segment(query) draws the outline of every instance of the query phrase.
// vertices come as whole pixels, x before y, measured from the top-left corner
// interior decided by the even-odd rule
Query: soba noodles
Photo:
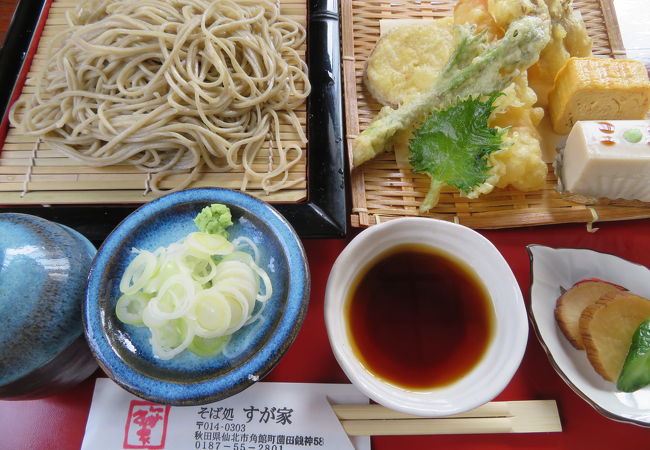
[[[67,17],[69,27],[50,42],[47,65],[38,78],[35,95],[19,100],[11,110],[10,120],[23,133],[39,137],[52,147],[90,166],[103,166],[129,163],[151,174],[151,190],[160,191],[161,180],[173,172],[189,174],[174,190],[185,188],[195,179],[204,165],[213,171],[244,170],[243,189],[249,179],[260,180],[263,190],[271,192],[288,186],[289,169],[302,158],[301,144],[307,140],[295,111],[311,91],[305,65],[298,52],[306,36],[303,25],[279,15],[279,5],[267,0],[90,0]],[[295,130],[301,142],[283,143],[281,124]],[[269,153],[267,170],[256,170],[252,162],[267,149]]]

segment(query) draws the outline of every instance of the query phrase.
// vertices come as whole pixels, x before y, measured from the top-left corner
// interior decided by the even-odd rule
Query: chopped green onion
[[[150,280],[157,268],[157,257],[152,253],[145,250],[139,252],[135,259],[128,265],[120,282],[120,291],[125,294],[133,294],[142,288]]]
[[[232,253],[234,249],[234,245],[221,235],[217,235],[200,232],[195,232],[188,235],[185,241],[186,244],[190,250],[207,255],[224,255]]]
[[[188,347],[194,338],[194,334],[187,325],[186,319],[182,318],[167,321],[159,327],[151,328],[152,336],[150,340],[155,356],[161,359],[166,360],[170,359],[177,355]]]
[[[198,336],[194,337],[191,344],[188,346],[188,350],[198,356],[204,358],[208,358],[213,357],[221,353],[224,348],[231,339],[231,335],[224,335],[214,338],[205,338]]]
[[[116,314],[119,320],[130,325],[143,324],[150,329],[152,350],[157,359],[170,359],[187,349],[200,357],[210,357],[223,352],[230,339],[231,335],[243,327],[258,320],[264,308],[264,303],[272,294],[271,282],[267,272],[258,266],[259,251],[256,244],[247,237],[238,237],[232,243],[224,236],[194,231],[180,241],[154,251],[134,250],[138,254],[127,267],[120,281],[120,289],[123,293],[116,305]],[[246,252],[239,250],[246,247]]]
[[[150,297],[141,292],[136,292],[132,294],[124,294],[118,299],[116,307],[116,314],[118,319],[124,323],[129,324],[141,324],[143,321],[143,312],[146,306],[149,301]]]
[[[193,307],[191,311],[196,335],[205,338],[214,338],[224,335],[231,326],[232,316],[231,306],[223,294],[217,290],[213,289],[209,289],[201,292],[195,297]]]

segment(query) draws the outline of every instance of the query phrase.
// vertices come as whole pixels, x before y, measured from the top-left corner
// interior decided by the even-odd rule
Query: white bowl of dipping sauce
[[[439,417],[469,411],[493,399],[506,387],[519,366],[525,350],[528,336],[528,321],[521,290],[507,262],[490,241],[471,229],[461,225],[429,218],[401,218],[368,228],[355,237],[337,258],[328,279],[325,298],[325,317],[329,340],[336,358],[351,382],[374,401],[396,411],[420,416]]]

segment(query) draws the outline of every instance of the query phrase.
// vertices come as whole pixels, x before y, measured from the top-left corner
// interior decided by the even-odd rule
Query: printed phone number
[[[241,450],[283,450],[283,445],[271,444],[257,444],[257,446],[244,444],[225,444],[223,445],[219,442],[202,442],[195,442],[195,449],[206,450],[216,450],[220,449]]]

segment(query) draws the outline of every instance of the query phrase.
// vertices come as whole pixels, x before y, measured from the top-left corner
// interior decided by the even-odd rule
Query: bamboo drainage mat
[[[22,135],[10,125],[0,151],[0,204],[7,205],[48,204],[96,204],[143,203],[162,195],[150,192],[147,188],[147,175],[130,166],[123,165],[101,168],[88,167],[52,149],[45,143],[36,141],[33,137]],[[67,0],[52,0],[41,37],[37,36],[37,47],[21,95],[31,95],[35,88],[35,78],[45,65],[47,45],[54,35],[65,27],[65,12],[75,8],[78,2]],[[306,169],[307,165],[307,148],[303,145],[302,160],[291,168],[288,180],[302,180],[289,188],[267,194],[261,188],[259,181],[250,180],[244,189],[248,193],[269,202],[299,202],[307,197]],[[200,177],[188,187],[217,187],[233,189],[241,189],[243,181],[243,171],[233,171],[222,173],[213,172],[205,166]],[[281,0],[281,13],[306,25],[307,7],[305,0]],[[281,126],[281,134],[285,143],[300,142],[298,135],[286,123]],[[261,151],[254,164],[255,170],[264,170],[269,165],[268,154]],[[171,175],[161,183],[163,189],[172,189],[185,175]],[[304,105],[297,113],[306,134],[306,111]],[[306,47],[305,43],[300,55],[304,58]]]
[[[614,201],[608,205],[588,206],[564,200],[555,189],[557,180],[550,164],[545,188],[539,191],[523,192],[513,189],[498,189],[475,200],[460,197],[457,191],[451,188],[443,189],[438,206],[425,216],[456,222],[473,228],[488,229],[575,222],[592,223],[596,221],[619,220],[650,217],[650,207],[617,205]],[[455,1],[447,0],[426,2],[417,0],[342,0],[342,39],[347,143],[350,154],[353,138],[364,130],[380,109],[380,105],[369,94],[363,83],[363,75],[366,61],[380,35],[380,19],[402,19],[439,18],[452,15]],[[351,224],[355,227],[365,227],[398,217],[419,216],[418,207],[425,195],[429,185],[428,176],[412,174],[409,168],[398,168],[393,152],[387,152],[351,171],[352,209]],[[574,0],[574,7],[580,11],[593,42],[593,54],[619,58],[625,55],[611,0]]]
[[[450,416],[435,418],[423,418],[393,411],[377,404],[353,405],[331,405],[346,432],[351,436],[366,435],[376,436],[383,435],[425,435],[514,433],[561,432],[562,428],[555,400],[532,400],[530,401],[517,401],[489,402],[470,411]]]

